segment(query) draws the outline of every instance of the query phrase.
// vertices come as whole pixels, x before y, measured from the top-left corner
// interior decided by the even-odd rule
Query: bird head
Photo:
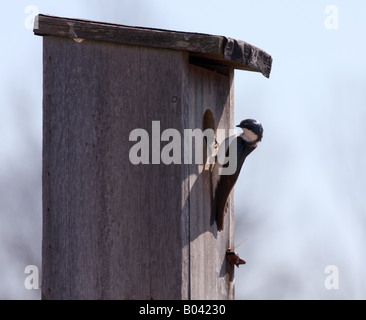
[[[260,142],[263,136],[263,128],[260,122],[257,121],[253,119],[248,119],[241,121],[240,125],[235,126],[241,128],[243,131],[244,139],[252,144],[256,144],[256,143]]]

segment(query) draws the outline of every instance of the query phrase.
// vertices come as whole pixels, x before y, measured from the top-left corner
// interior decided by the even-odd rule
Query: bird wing
[[[244,140],[237,135],[228,140],[225,139],[226,144],[225,155],[228,160],[225,164],[221,164],[219,160],[215,164],[212,172],[213,192],[213,207],[212,205],[213,215],[216,220],[218,231],[222,231],[223,230],[226,207],[229,196],[236,182],[245,159],[255,148],[255,146],[251,146]],[[229,167],[231,162],[236,160],[236,168],[232,174],[220,175],[220,168]],[[236,152],[230,156],[230,150],[234,150],[231,148],[236,148]],[[230,141],[230,143],[226,142]]]
[[[213,197],[214,199],[220,176],[220,171],[223,166],[223,160],[228,157],[228,152],[230,144],[232,143],[234,139],[235,139],[240,135],[236,134],[238,135],[233,135],[226,138],[220,145],[218,151],[216,155],[216,161],[213,167],[212,172],[212,185]]]

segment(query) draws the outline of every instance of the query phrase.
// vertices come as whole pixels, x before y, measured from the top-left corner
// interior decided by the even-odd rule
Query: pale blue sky
[[[23,192],[21,198],[17,191],[23,184],[21,179],[15,181],[13,189],[8,186],[7,182],[12,173],[22,176],[30,172],[38,172],[41,164],[42,86],[42,38],[35,36],[24,24],[26,17],[25,9],[29,4],[37,7],[40,13],[133,25],[224,35],[246,41],[270,53],[274,58],[271,78],[267,79],[257,73],[235,71],[235,122],[251,117],[260,120],[264,127],[264,140],[258,149],[248,158],[235,190],[236,242],[248,239],[238,250],[248,264],[236,271],[236,295],[238,299],[259,298],[366,298],[366,249],[366,211],[364,199],[366,173],[365,160],[366,80],[365,1],[302,0],[220,1],[164,1],[160,0],[118,1],[3,1],[1,27],[3,31],[0,55],[0,133],[3,138],[0,147],[0,190],[8,192],[7,200],[0,204],[0,298],[35,298],[38,294],[24,290],[24,263],[10,246],[22,234],[30,249],[28,264],[40,262],[40,193]],[[331,264],[338,265],[340,272],[340,288],[335,292],[324,288],[324,268]],[[324,24],[326,17],[325,8],[329,5],[335,5],[339,10],[339,30],[327,30]],[[26,196],[34,202],[34,211],[30,213],[20,205]],[[28,184],[39,190],[40,179],[35,178]],[[28,214],[32,215],[32,220],[22,218]],[[36,159],[29,162],[27,156],[31,156]]]

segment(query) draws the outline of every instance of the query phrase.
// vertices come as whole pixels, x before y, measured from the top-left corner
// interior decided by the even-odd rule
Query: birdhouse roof
[[[269,54],[262,50],[243,41],[223,36],[214,35],[199,33],[185,32],[139,27],[108,23],[66,18],[40,14],[35,18],[34,34],[44,36],[52,35],[73,38],[78,41],[87,40],[105,41],[109,42],[140,46],[178,50],[189,52],[190,61],[204,65],[209,68],[224,67],[259,72],[268,78],[271,72],[272,58]]]

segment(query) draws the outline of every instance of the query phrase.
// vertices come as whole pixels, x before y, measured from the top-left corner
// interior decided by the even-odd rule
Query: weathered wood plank
[[[188,210],[182,212],[182,184],[184,165],[132,165],[129,158],[129,151],[134,142],[129,141],[129,134],[133,129],[142,128],[151,134],[152,120],[160,120],[162,130],[173,127],[182,132],[182,117],[184,88],[186,74],[180,69],[188,67],[188,56],[185,52],[123,45],[93,41],[78,43],[70,39],[50,36],[44,38],[43,191],[43,299],[189,299],[188,265],[189,261],[188,238]]]
[[[33,30],[36,35],[49,35],[67,37],[78,39],[84,39],[104,41],[134,45],[188,51],[194,59],[207,61],[211,64],[227,66],[233,68],[261,72],[264,76],[269,77],[271,69],[272,57],[262,50],[243,41],[221,36],[198,33],[183,32],[159,29],[136,27],[77,19],[64,18],[45,15],[38,15],[36,25],[38,27]]]
[[[255,71],[260,71],[264,76],[269,77],[271,70],[272,62],[272,58],[269,54],[264,51],[241,40],[231,39],[233,38],[227,38],[227,41],[224,46],[224,58],[238,63],[238,69],[243,69]]]
[[[216,224],[212,216],[212,210],[211,206],[212,200],[211,173],[210,166],[191,164],[190,169],[190,196],[189,200],[190,210],[190,245],[191,287],[192,299],[234,299],[234,285],[230,280],[226,260],[226,251],[233,243],[233,217],[232,196],[230,198],[225,227],[222,232],[218,232]],[[233,70],[229,70],[227,75],[223,75],[192,65],[189,70],[190,90],[190,96],[189,128],[202,128],[204,115],[206,110],[211,110],[215,122],[214,129],[225,129],[226,135],[216,137],[221,141],[229,134],[228,129],[233,127],[233,110],[232,90]]]
[[[221,37],[197,33],[189,33],[157,29],[137,27],[107,23],[96,22],[84,20],[54,17],[55,16],[38,15],[38,29],[33,30],[36,35],[52,35],[93,40],[100,40],[125,44],[155,47],[206,53],[218,54],[222,52],[224,39]]]

